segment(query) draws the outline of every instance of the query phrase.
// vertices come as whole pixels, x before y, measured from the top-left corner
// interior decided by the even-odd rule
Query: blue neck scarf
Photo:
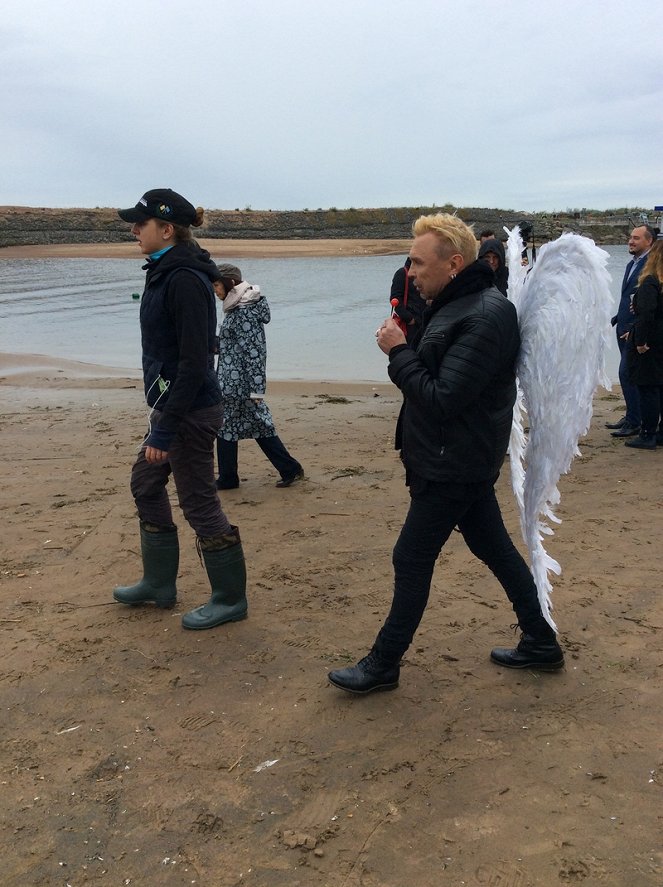
[[[166,252],[172,248],[172,245],[167,246],[160,250],[149,255],[150,260],[155,261],[162,257]]]

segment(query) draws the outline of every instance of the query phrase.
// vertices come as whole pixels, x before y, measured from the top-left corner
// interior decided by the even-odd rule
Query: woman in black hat
[[[231,525],[221,508],[215,486],[214,445],[222,420],[221,395],[214,368],[216,313],[213,281],[219,277],[215,264],[191,237],[191,226],[200,227],[204,212],[170,189],[156,189],[146,192],[134,207],[117,212],[123,220],[133,223],[131,231],[148,260],[140,316],[145,397],[150,410],[148,431],[132,470],[131,487],[139,517],[144,577],[135,585],[113,589],[116,601],[131,605],[151,602],[164,609],[176,604],[176,580],[179,563],[179,546],[167,489],[168,478],[173,475],[181,509],[198,538],[198,546],[213,590],[208,603],[185,614],[181,622],[185,628],[204,629],[244,618],[247,613],[245,564],[238,528]]]

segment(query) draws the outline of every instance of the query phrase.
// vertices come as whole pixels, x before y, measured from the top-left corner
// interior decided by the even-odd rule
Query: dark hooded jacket
[[[653,275],[648,275],[639,285],[633,297],[634,316],[632,333],[628,342],[628,359],[629,377],[632,384],[648,386],[663,386],[663,284]],[[649,350],[641,354],[637,352],[637,346],[648,345]]]
[[[505,250],[502,242],[496,239],[490,239],[483,242],[479,248],[478,257],[480,259],[490,252],[494,253],[498,258],[500,265],[495,273],[495,285],[505,296],[507,295],[508,279],[508,270],[506,266]]]
[[[483,261],[475,261],[447,285],[426,311],[423,332],[415,351],[408,345],[395,346],[389,353],[389,376],[403,393],[404,400],[396,431],[396,448],[400,450],[406,469],[427,480],[440,483],[477,483],[494,480],[504,460],[509,439],[516,393],[515,366],[520,340],[515,307],[494,287],[492,270]]]
[[[421,296],[416,286],[408,276],[408,263],[403,267],[399,268],[393,276],[390,294],[390,300],[397,299],[399,304],[393,307],[393,312],[405,323],[405,334],[408,344],[412,344],[413,340],[420,330],[424,311],[426,307],[425,301]]]
[[[146,441],[147,445],[167,451],[183,417],[192,411],[209,407],[221,402],[221,395],[214,367],[216,320],[216,306],[212,281],[218,278],[218,272],[208,253],[193,242],[175,245],[157,260],[149,260],[144,267],[147,273],[140,311],[144,385],[147,404],[158,411]]]

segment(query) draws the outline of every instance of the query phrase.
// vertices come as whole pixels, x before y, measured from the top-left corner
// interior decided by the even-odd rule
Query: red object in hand
[[[394,309],[400,305],[400,300],[394,297],[390,301],[392,308],[392,312],[391,317],[405,335],[407,332],[407,325],[396,313]]]

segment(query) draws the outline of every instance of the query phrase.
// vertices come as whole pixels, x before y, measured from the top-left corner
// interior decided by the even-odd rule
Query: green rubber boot
[[[246,595],[246,569],[242,546],[237,528],[232,526],[232,534],[206,539],[199,539],[199,550],[202,556],[212,590],[211,598],[207,603],[185,614],[182,619],[182,626],[186,629],[200,630],[212,628],[225,623],[239,621],[246,618],[248,609]]]
[[[116,587],[113,591],[113,596],[116,601],[129,605],[139,605],[152,602],[159,608],[171,608],[175,605],[177,597],[176,580],[179,564],[179,548],[177,528],[154,531],[145,530],[145,525],[141,522],[140,528],[141,550],[143,566],[143,577],[136,585]]]

